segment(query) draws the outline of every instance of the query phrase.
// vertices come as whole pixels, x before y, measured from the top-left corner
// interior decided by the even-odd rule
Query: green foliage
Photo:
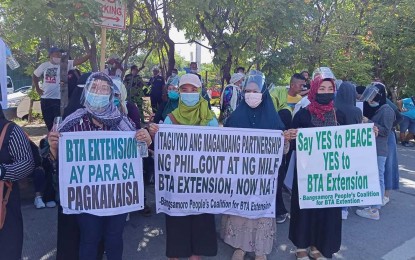
[[[40,99],[40,97],[38,93],[33,89],[31,89],[28,93],[29,98],[34,101],[39,101]]]
[[[312,72],[317,66],[330,66],[338,79],[351,80],[364,86],[375,77],[380,77],[394,95],[409,95],[415,92],[415,72],[414,68],[415,54],[415,6],[412,0],[391,1],[387,0],[254,0],[250,1],[234,0],[162,0],[125,0],[133,14],[133,19],[127,18],[127,30],[107,30],[108,43],[107,56],[115,54],[122,58],[131,50],[127,65],[135,64],[139,67],[144,67],[140,74],[149,78],[153,66],[160,66],[163,71],[167,71],[168,57],[174,48],[169,41],[168,32],[172,25],[184,32],[189,41],[207,40],[214,55],[213,64],[203,64],[200,69],[203,79],[208,72],[208,86],[220,84],[223,78],[229,79],[235,68],[239,66],[261,70],[267,75],[267,82],[285,86],[293,73],[306,69]],[[99,51],[100,31],[94,24],[99,14],[96,2],[89,0],[41,0],[37,1],[17,0],[1,0],[0,5],[0,35],[11,47],[26,74],[31,75],[35,67],[41,62],[47,60],[47,48],[53,45],[70,50],[71,57],[78,57],[84,54],[86,46],[95,40]],[[174,54],[175,65],[181,75],[188,64],[183,58]],[[91,69],[90,64],[83,64],[79,69],[86,71]],[[132,41],[128,47],[129,35]]]

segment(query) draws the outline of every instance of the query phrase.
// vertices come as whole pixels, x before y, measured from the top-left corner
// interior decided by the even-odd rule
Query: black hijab
[[[63,119],[64,119],[69,115],[74,112],[78,109],[85,107],[81,104],[80,100],[83,92],[83,86],[85,85],[88,78],[91,74],[92,73],[83,73],[77,81],[77,85],[73,90],[71,95],[67,106],[64,110]]]
[[[355,86],[350,82],[343,82],[340,86],[336,94],[335,101],[335,109],[343,114],[342,115],[344,122],[339,123],[347,125],[352,124],[357,124],[362,122],[362,113],[360,109],[356,107],[356,97],[357,95]]]
[[[263,94],[262,102],[258,107],[252,108],[243,100],[233,113],[229,116],[224,126],[226,127],[245,128],[267,129],[280,130],[284,130],[285,127],[274,107],[271,97],[267,89]]]
[[[374,87],[376,87],[379,91],[377,95],[373,98],[373,101],[375,101],[379,103],[379,106],[375,107],[371,107],[367,101],[364,102],[364,106],[363,111],[364,116],[370,119],[374,116],[379,108],[385,104],[386,104],[386,91],[385,87],[382,83],[378,83],[376,82],[377,83],[372,83]]]

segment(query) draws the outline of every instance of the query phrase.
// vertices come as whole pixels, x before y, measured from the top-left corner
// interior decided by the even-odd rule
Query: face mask
[[[330,103],[334,98],[334,93],[330,93],[318,94],[317,92],[316,97],[316,102],[322,105],[326,105]]]
[[[373,107],[374,108],[379,106],[379,103],[377,102],[370,102],[372,103],[368,103],[370,107]]]
[[[120,103],[120,100],[117,98],[115,98],[114,101],[115,106],[119,107]]]
[[[180,93],[180,97],[182,102],[187,106],[191,107],[196,105],[199,101],[200,97],[200,94],[198,93]]]
[[[52,56],[52,60],[54,64],[60,64],[61,60],[61,58],[53,57]]]
[[[245,101],[251,108],[255,108],[259,106],[259,105],[262,101],[262,93],[245,93]]]
[[[107,66],[110,71],[114,66],[112,65],[114,64],[108,64]]]
[[[192,70],[194,69],[190,70],[192,74],[193,73],[197,73],[197,70]]]
[[[177,73],[172,73],[171,77],[172,76],[173,77],[177,76]]]
[[[179,97],[179,93],[177,91],[169,90],[168,93],[168,98],[173,100],[177,100]]]
[[[106,107],[109,103],[109,99],[110,95],[104,95],[87,92],[86,97],[86,101],[92,108],[99,109]]]

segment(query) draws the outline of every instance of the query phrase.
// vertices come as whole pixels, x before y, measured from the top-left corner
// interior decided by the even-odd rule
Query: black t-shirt
[[[290,110],[288,109],[283,109],[279,111],[278,110],[279,117],[280,115],[281,120],[284,124],[285,125],[285,129],[287,130],[291,128],[292,118],[292,114]]]
[[[150,94],[151,96],[155,96],[160,95],[161,97],[163,87],[165,83],[163,77],[159,75],[156,76],[151,78],[149,83],[151,84],[151,90]]]

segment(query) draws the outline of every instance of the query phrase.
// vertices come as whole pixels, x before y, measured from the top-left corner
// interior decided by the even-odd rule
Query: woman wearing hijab
[[[358,124],[362,123],[363,116],[361,110],[356,106],[356,102],[357,96],[356,87],[350,82],[345,81],[341,84],[336,94],[335,101],[335,105],[337,121],[340,125],[345,125]]]
[[[377,161],[378,165],[379,177],[382,199],[385,192],[385,186],[384,177],[386,160],[388,155],[388,138],[395,120],[395,113],[391,107],[387,104],[386,91],[385,86],[381,83],[375,82],[368,86],[360,99],[364,101],[364,116],[363,122],[373,122],[378,129],[378,134],[376,138]],[[362,209],[357,209],[356,214],[362,217],[374,220],[380,220],[380,215],[379,211],[382,205],[373,205]]]
[[[264,85],[265,78],[260,71],[251,70],[247,77],[243,91],[244,98],[241,103],[226,121],[225,127],[264,129],[280,130],[284,130],[284,125],[274,107],[268,91]],[[235,250],[231,260],[243,260],[246,252],[254,252],[256,256],[255,260],[265,260],[267,254],[271,253],[275,236],[276,226],[273,218],[266,218],[250,219],[242,217],[229,215],[224,215],[222,219],[222,224],[221,235],[225,243],[230,244]]]
[[[300,209],[297,178],[297,170],[295,167],[291,201],[291,216],[289,232],[289,238],[297,248],[296,253],[297,260],[307,260],[311,258],[321,260],[332,257],[332,255],[340,250],[341,240],[341,208]],[[337,125],[334,107],[334,101],[335,83],[332,78],[324,78],[321,73],[313,78],[308,96],[310,103],[307,107],[300,110],[295,114],[291,127],[289,131],[292,135],[291,137],[295,139],[298,128],[324,127]]]
[[[100,72],[91,74],[84,87],[83,98],[82,102],[85,108],[80,108],[66,118],[58,128],[58,132],[53,132],[49,133],[48,140],[50,147],[50,157],[55,159],[58,158],[58,142],[60,133],[65,132],[113,131],[134,131],[135,129],[128,118],[115,106],[114,101],[115,88],[112,79],[107,75]],[[84,213],[76,215],[80,232],[79,255],[79,260],[88,260],[97,258],[98,245],[101,239],[104,240],[106,256],[110,260],[118,260],[122,259],[123,244],[122,236],[127,214],[122,214],[102,217]],[[149,146],[151,143],[151,138],[146,130],[142,129],[137,131],[135,136],[137,140],[145,141]]]
[[[230,84],[226,86],[222,93],[220,102],[223,121],[225,123],[227,119],[230,115],[236,108],[239,104],[241,100],[241,86],[244,78],[244,74],[240,73],[234,73],[231,78],[230,80]]]
[[[289,129],[291,127],[292,119],[292,114],[291,109],[287,102],[287,89],[284,87],[272,87],[269,92],[273,102],[275,108],[278,114],[285,126],[285,129]],[[277,194],[276,223],[281,224],[285,222],[288,216],[288,212],[285,206],[282,193],[288,164],[287,158],[292,157],[290,151],[288,154],[283,156],[283,165],[279,168],[278,181]]]
[[[0,259],[11,259],[16,260],[21,258],[23,243],[23,220],[21,210],[21,206],[20,193],[18,181],[24,178],[32,173],[35,167],[35,163],[29,141],[22,129],[20,127],[6,119],[0,104],[0,133],[3,133],[3,142],[0,148],[0,180],[9,182],[10,188],[4,183],[3,198],[4,198],[8,190],[11,190],[6,208],[6,215],[3,228],[0,231]]]
[[[179,103],[179,91],[178,87],[179,83],[179,77],[177,76],[171,76],[168,81],[167,84],[167,91],[168,101],[164,103],[161,105],[159,110],[157,111],[153,121],[155,123],[162,123],[165,118],[169,114],[177,108]]]
[[[363,116],[361,110],[356,107],[356,100],[357,96],[356,87],[350,82],[343,82],[338,90],[336,94],[335,101],[335,105],[337,121],[338,125],[345,125],[358,124],[362,123]],[[347,219],[348,215],[348,207],[343,207],[342,210],[342,219]]]
[[[189,258],[191,260],[199,260],[203,256],[215,256],[217,253],[217,244],[215,222],[214,214],[201,214],[199,215],[177,216],[172,216],[166,215],[166,254],[169,259]],[[201,97],[201,93],[202,83],[196,74],[185,74],[180,78],[179,87],[179,93],[180,97],[178,106],[175,110],[168,114],[164,120],[164,124],[174,124],[200,126],[218,126],[218,122],[214,114],[209,108],[208,101]],[[153,138],[158,130],[157,124],[150,124],[150,133]]]

